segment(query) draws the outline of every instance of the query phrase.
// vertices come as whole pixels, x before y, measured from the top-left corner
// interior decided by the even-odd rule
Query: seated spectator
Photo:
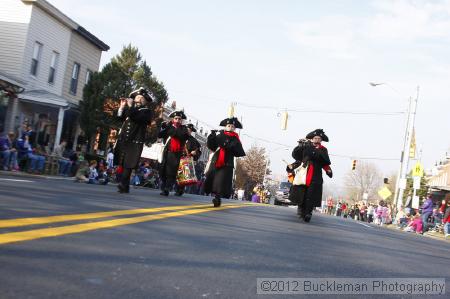
[[[423,232],[423,223],[421,217],[419,213],[417,213],[413,218],[413,219],[404,230],[404,231],[411,232],[415,232],[419,234],[422,234]]]
[[[398,228],[403,228],[407,226],[408,224],[408,219],[402,207],[401,207],[397,213],[396,217],[395,218],[396,223]]]
[[[62,176],[68,176],[70,172],[71,168],[72,162],[69,158],[65,157],[66,151],[67,141],[63,140],[62,139],[61,143],[54,148],[54,154],[58,159],[58,163],[59,167],[58,170],[58,174]]]
[[[15,135],[13,132],[9,132],[7,135],[0,137],[0,158],[2,162],[0,169],[7,170],[17,171],[18,169],[17,152],[16,146]]]
[[[41,174],[44,172],[45,162],[45,157],[36,147],[36,133],[32,129],[31,125],[25,123],[24,126],[25,130],[23,134],[21,139],[18,139],[18,148],[19,154],[25,155],[27,160],[29,160],[29,166],[27,171],[31,173]]]
[[[96,170],[97,165],[97,161],[93,160],[89,163],[89,167],[88,182],[86,183],[91,184],[95,184],[97,183],[98,175],[97,168]]]
[[[89,174],[90,170],[88,162],[86,160],[82,160],[84,161],[81,161],[79,167],[75,176],[75,182],[83,182],[87,183],[89,180]]]
[[[100,160],[100,162],[98,165],[97,169],[98,171],[98,175],[97,180],[99,184],[104,185],[108,184],[109,180],[108,172],[107,163],[105,164],[104,160]]]

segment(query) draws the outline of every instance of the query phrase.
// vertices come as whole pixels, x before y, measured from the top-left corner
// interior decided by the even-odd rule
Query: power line
[[[331,156],[339,158],[353,159],[360,160],[374,160],[393,161],[398,161],[399,159],[392,158],[374,157],[354,156],[346,155],[332,154],[328,154]],[[241,134],[243,135],[251,138],[257,140],[268,143],[285,147],[289,148],[293,148],[293,146],[280,143],[257,137],[252,136],[247,134]]]
[[[290,108],[286,108],[271,106],[257,105],[239,101],[230,101],[223,98],[209,96],[196,94],[190,94],[190,95],[203,98],[221,102],[231,103],[235,105],[255,109],[261,109],[279,111],[277,112],[284,111],[300,113],[311,113],[334,114],[357,115],[369,115],[388,116],[392,116],[405,114],[404,111],[379,112],[367,111],[336,111],[332,110],[310,109]],[[188,94],[188,93],[177,91],[181,93]]]

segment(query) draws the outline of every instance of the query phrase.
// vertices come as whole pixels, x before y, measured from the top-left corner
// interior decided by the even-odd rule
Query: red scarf
[[[215,165],[216,168],[222,168],[224,165],[225,167],[225,156],[226,150],[222,147],[220,147],[219,155]],[[239,136],[238,134],[234,132],[224,131],[224,134],[231,137],[236,137],[239,141],[240,142]]]
[[[178,152],[182,151],[181,143],[179,139],[172,136],[170,142],[170,146],[169,151],[172,152]],[[180,124],[171,122],[173,123],[171,124],[176,128],[180,127]]]
[[[313,163],[310,162],[309,165],[307,172],[306,181],[306,186],[310,186],[310,184],[311,184],[314,172],[314,167]],[[332,169],[328,166],[330,165],[326,165],[322,167],[326,172],[327,170],[328,169]],[[320,144],[319,145],[317,148],[319,149],[326,148]]]

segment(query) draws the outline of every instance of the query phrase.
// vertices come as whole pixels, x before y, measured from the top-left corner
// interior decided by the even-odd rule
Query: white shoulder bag
[[[294,170],[295,176],[293,181],[293,185],[306,185],[306,180],[308,168],[308,165],[305,165],[305,163],[302,163],[301,165]]]

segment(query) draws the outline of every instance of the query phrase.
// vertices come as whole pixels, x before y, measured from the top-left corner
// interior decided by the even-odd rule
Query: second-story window
[[[38,42],[35,42],[33,52],[31,65],[31,69],[30,71],[31,75],[36,76],[38,71],[38,68],[42,50],[42,44]]]
[[[78,80],[79,74],[80,66],[78,63],[74,63],[72,73],[70,88],[70,92],[74,95],[76,95],[77,89]]]
[[[92,75],[92,71],[88,70],[87,69],[85,81],[85,85],[89,83],[88,82],[90,81]]]
[[[53,51],[52,55],[51,60],[50,66],[49,73],[48,83],[53,84],[55,80],[56,71],[59,57],[59,53]]]

